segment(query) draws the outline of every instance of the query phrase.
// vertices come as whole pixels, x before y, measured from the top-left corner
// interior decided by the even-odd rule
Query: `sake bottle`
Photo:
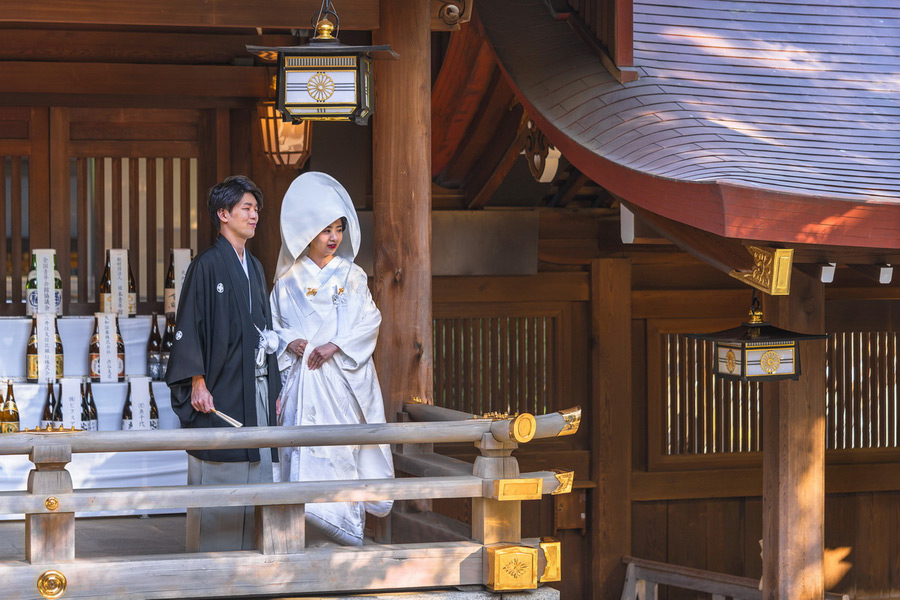
[[[122,417],[122,423],[121,430],[132,430],[133,428],[132,402],[131,401],[131,384],[129,380],[128,384],[126,400],[123,408]]]
[[[20,431],[20,421],[18,408],[16,404],[12,382],[7,382],[8,387],[5,401],[0,409],[0,433],[14,433]]]
[[[153,392],[153,388],[152,383],[149,384],[149,402],[150,408],[149,413],[150,429],[160,429],[158,409]]]
[[[54,408],[53,416],[51,424],[54,429],[62,429],[63,425],[63,412],[62,399],[56,397],[55,388],[55,384],[53,383],[48,384]]]
[[[162,342],[160,358],[160,379],[165,379],[171,350],[174,343],[175,327],[175,315],[166,315],[166,326]]]
[[[55,341],[55,379],[61,379],[64,375],[64,354],[62,342],[58,327],[58,319],[54,319]]]
[[[99,292],[99,312],[110,312],[112,307],[112,300],[111,296],[112,288],[111,275],[110,252],[107,248],[105,266],[100,280],[98,294]]]
[[[99,431],[99,421],[97,408],[93,396],[91,382],[89,378],[86,378],[85,385],[85,394],[88,402],[91,426],[91,431]]]
[[[32,252],[29,271],[27,276],[25,289],[26,291],[26,315],[31,316],[34,314],[38,303],[37,278],[37,255]]]
[[[174,256],[174,250],[170,249],[170,258],[165,280],[164,289],[164,310],[167,317],[170,315],[175,315],[177,307],[175,301],[175,279]]]
[[[160,370],[161,350],[162,340],[159,332],[157,315],[154,311],[151,316],[151,329],[147,347],[147,375],[153,380],[160,380]]]
[[[100,341],[99,318],[95,317],[95,331],[91,338],[89,346],[89,366],[90,376],[92,381],[100,381]],[[117,318],[116,323],[116,365],[118,381],[123,381],[125,374],[125,351],[124,342],[120,332],[119,324]]]
[[[80,428],[84,431],[92,431],[90,408],[87,398],[84,382],[83,381],[80,387],[81,397],[81,423]]]
[[[51,427],[53,423],[53,416],[56,408],[54,398],[51,390],[52,384],[48,384],[47,394],[43,408],[42,415],[40,422],[40,429],[47,429]]]
[[[38,378],[38,367],[37,330],[36,325],[37,321],[36,316],[32,316],[32,327],[26,349],[26,380],[31,383],[37,382]]]
[[[103,273],[101,277],[99,286],[100,304],[100,312],[113,312],[112,307],[112,296],[113,288],[110,249],[106,249],[106,261]],[[127,280],[126,307],[119,307],[120,313],[130,317],[135,316],[137,312],[137,298],[135,281],[129,259],[126,264],[127,274]]]
[[[135,317],[137,313],[137,297],[135,279],[130,264],[130,257],[127,265],[128,271],[128,282],[127,305],[127,312],[126,310],[127,317]]]

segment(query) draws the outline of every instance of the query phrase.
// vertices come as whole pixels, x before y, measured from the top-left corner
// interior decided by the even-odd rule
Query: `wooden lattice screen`
[[[474,414],[492,412],[545,414],[565,407],[559,405],[559,357],[563,332],[563,313],[559,310],[535,310],[494,305],[481,308],[435,310],[434,327],[434,404]]]
[[[712,345],[706,341],[687,339],[683,334],[661,333],[660,342],[663,354],[659,375],[665,413],[662,444],[663,454],[670,456],[760,451],[762,447],[762,429],[761,412],[765,404],[762,387],[757,384],[742,384],[715,380],[711,375]],[[894,332],[844,332],[834,334],[827,340],[826,363],[826,448],[830,450],[893,448],[900,446],[900,436],[897,364],[898,333]]]
[[[4,300],[0,314],[24,315],[24,284],[32,248],[55,248],[63,284],[64,315],[91,314],[97,309],[97,287],[107,248],[128,248],[138,295],[138,312],[145,313],[161,308],[164,275],[171,247],[205,248],[213,234],[198,210],[202,210],[202,192],[215,176],[214,119],[207,111],[181,109],[6,108],[0,107],[0,221],[6,241],[0,247],[0,295]]]
[[[198,221],[197,204],[197,160],[174,158],[80,157],[71,159],[71,252],[71,304],[96,303],[97,278],[102,274],[106,248],[129,248],[131,266],[136,281],[139,302],[161,302],[169,249],[173,247],[197,248]]]

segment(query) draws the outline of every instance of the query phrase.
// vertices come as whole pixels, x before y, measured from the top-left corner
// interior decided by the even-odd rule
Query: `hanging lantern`
[[[364,126],[373,112],[372,58],[376,55],[395,59],[399,57],[388,45],[372,46],[349,46],[342,44],[336,36],[341,22],[329,0],[313,17],[315,36],[308,44],[288,47],[273,47],[247,46],[247,50],[266,60],[277,60],[276,106],[285,121],[320,120],[351,121]]]
[[[754,290],[750,313],[750,321],[744,323],[739,327],[708,334],[687,334],[688,338],[711,341],[714,345],[713,373],[717,377],[729,380],[752,381],[774,381],[788,379],[798,380],[801,373],[800,357],[798,351],[798,342],[828,338],[826,334],[802,334],[778,328],[764,321],[758,297]]]
[[[263,147],[263,152],[266,156],[275,166],[296,169],[302,168],[306,163],[311,153],[311,121],[285,122],[277,109],[274,101],[258,102],[257,107],[258,117],[260,121]]]

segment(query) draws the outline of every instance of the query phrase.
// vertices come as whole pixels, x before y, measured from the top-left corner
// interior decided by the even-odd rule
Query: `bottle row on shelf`
[[[164,334],[160,335],[156,312],[152,313],[150,334],[146,349],[146,375],[155,380],[163,380],[167,371],[169,357],[175,334],[175,320],[173,314],[167,315]],[[95,317],[94,332],[90,340],[88,356],[88,370],[90,379],[96,382],[106,379],[103,375],[101,336],[101,321],[106,313],[98,313]],[[38,334],[38,315],[33,315],[32,327],[26,348],[25,361],[27,382],[34,383],[50,377],[42,378],[39,371],[40,361]],[[117,318],[115,324],[115,362],[114,366],[115,376],[118,381],[123,381],[126,374],[126,359],[125,346]],[[65,355],[62,338],[59,333],[58,322],[54,319],[54,338],[53,351],[47,353],[53,356],[52,362],[55,366],[54,379],[61,379],[64,375]]]
[[[45,431],[73,428],[88,431],[99,431],[99,415],[92,388],[92,383],[89,378],[75,379],[68,378],[63,384],[46,384],[45,398],[39,424],[39,429]],[[135,402],[132,397],[132,381],[128,381],[127,394],[121,414],[121,430],[146,429],[160,429],[159,411],[152,387],[145,377],[134,380],[135,390]],[[7,382],[7,390],[5,399],[0,407],[0,433],[14,433],[21,430],[21,420],[12,382]],[[78,391],[73,394],[70,388],[66,394],[66,386],[78,384]],[[143,393],[145,384],[147,394]]]
[[[137,293],[134,276],[131,268],[127,249],[107,249],[105,266],[98,285],[99,303],[100,312],[117,314],[130,317],[137,315]],[[37,313],[50,313],[62,315],[63,299],[62,279],[59,273],[55,249],[36,249],[32,251],[29,273],[26,278],[26,315],[30,316]],[[184,272],[193,255],[191,249],[171,249],[164,287],[164,301],[166,314],[174,314],[176,310],[176,287],[183,280]]]

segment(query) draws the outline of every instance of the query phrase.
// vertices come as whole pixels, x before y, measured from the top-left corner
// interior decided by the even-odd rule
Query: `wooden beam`
[[[115,598],[119,600],[136,600],[148,598],[182,598],[187,594],[196,598],[212,598],[348,592],[356,590],[402,589],[483,584],[482,560],[483,548],[481,544],[459,541],[455,542],[382,546],[309,548],[302,553],[280,555],[264,554],[257,551],[240,551],[83,559],[56,566],[70,582],[64,599]],[[0,566],[0,577],[4,583],[4,596],[11,598],[35,598],[35,582],[47,569],[48,565],[33,565],[18,561],[9,561]]]
[[[246,45],[275,46],[297,45],[297,38],[290,35],[249,35],[242,32],[231,34],[197,33],[164,33],[133,31],[92,31],[45,29],[3,29],[4,42],[0,49],[0,61],[22,61],[153,64],[211,64],[230,65],[235,58],[253,59],[252,55],[246,51]]]
[[[264,67],[128,64],[104,63],[51,63],[23,62],[0,62],[0,94],[63,94],[161,96],[239,97],[264,98],[268,95],[269,69]]]
[[[890,264],[882,264],[866,265],[850,264],[849,267],[875,282],[882,285],[890,284],[892,280],[893,268]]]
[[[548,203],[549,207],[565,207],[568,203],[589,180],[587,176],[580,172],[577,168],[570,166],[568,170],[568,176]]]
[[[269,0],[265,2],[235,2],[231,0],[206,0],[202,2],[186,2],[182,0],[148,0],[144,2],[122,2],[118,0],[43,0],[39,2],[23,2],[5,3],[0,14],[0,22],[107,25],[126,25],[172,27],[267,28],[282,30],[293,28],[310,28],[310,18],[321,6],[320,0]],[[379,28],[379,0],[341,0],[339,8],[341,29],[375,30]]]
[[[632,368],[631,335],[631,262],[627,259],[594,260],[591,265],[591,389],[590,421],[593,446],[591,479],[595,486],[591,493],[591,569],[594,586],[592,597],[596,600],[614,600],[619,598],[626,573],[620,559],[631,552],[631,522],[632,418],[631,385]]]
[[[379,344],[375,357],[385,402],[385,413],[390,419],[401,410],[402,404],[417,396],[429,400],[433,397],[431,294],[431,115],[430,2],[381,2],[381,27],[373,36],[373,43],[390,43],[400,56],[398,61],[379,61],[375,67],[375,104],[378,110],[374,117],[373,186],[374,284],[375,299],[383,315]]]
[[[802,373],[799,380],[765,384],[764,395],[766,403],[763,413],[763,568],[762,587],[764,600],[817,600],[823,597],[824,590],[825,370],[825,350],[822,340],[800,343],[798,351]],[[765,297],[764,315],[773,325],[804,333],[821,333],[824,329],[824,286],[818,280],[801,273],[795,273],[790,296]]]

